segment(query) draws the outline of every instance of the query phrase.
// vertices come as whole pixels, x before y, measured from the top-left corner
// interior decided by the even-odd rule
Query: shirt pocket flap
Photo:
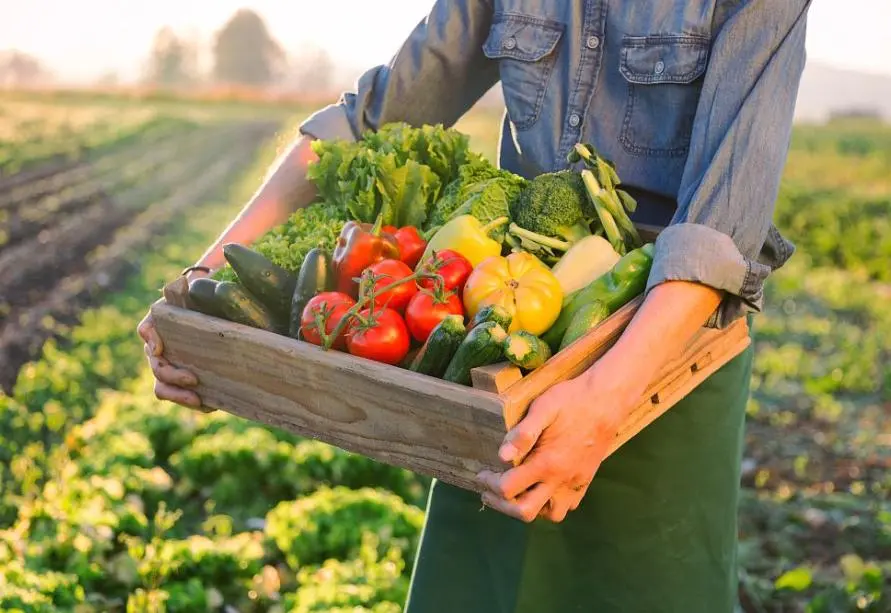
[[[484,54],[491,59],[510,58],[527,62],[536,62],[553,53],[563,33],[564,25],[552,21],[523,15],[509,14],[500,14],[494,16],[494,21],[483,47]]]
[[[620,70],[627,81],[637,84],[669,83],[684,84],[693,82],[705,72],[709,50],[709,39],[687,35],[658,35],[656,36],[625,36],[622,43]]]

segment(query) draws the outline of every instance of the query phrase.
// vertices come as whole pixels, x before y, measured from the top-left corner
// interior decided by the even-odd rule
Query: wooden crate
[[[165,357],[175,365],[193,370],[200,382],[196,390],[206,406],[312,438],[477,492],[476,474],[483,468],[505,468],[496,453],[507,429],[519,421],[532,401],[549,387],[583,372],[613,345],[643,301],[638,297],[568,348],[554,355],[544,366],[525,376],[509,363],[474,370],[470,388],[335,351],[325,351],[311,344],[187,310],[185,281],[180,279],[165,287],[165,297],[152,306],[153,317],[165,347]],[[683,351],[668,364],[644,394],[613,445],[613,452],[681,399],[706,378],[746,348],[750,344],[747,322],[743,319],[723,330],[701,329]]]

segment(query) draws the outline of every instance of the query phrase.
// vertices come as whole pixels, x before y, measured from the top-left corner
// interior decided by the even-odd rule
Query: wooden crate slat
[[[431,474],[456,485],[475,490],[474,477],[480,469],[502,467],[496,451],[504,435],[503,401],[496,395],[333,351],[325,351],[309,344],[162,303],[152,306],[156,325],[165,343],[165,356],[174,364],[194,371],[200,382],[196,391],[207,406],[328,442],[347,450],[423,473]]]
[[[544,366],[524,376],[518,368],[506,362],[472,370],[473,389],[334,351],[325,351],[305,343],[188,310],[187,284],[181,277],[164,288],[164,298],[152,306],[157,328],[165,343],[165,355],[173,364],[193,370],[201,382],[196,390],[204,402],[203,410],[221,409],[247,419],[276,427],[478,492],[475,476],[482,468],[506,469],[496,454],[505,432],[520,420],[531,402],[554,384],[582,373],[615,343],[642,303],[642,296],[625,305],[594,330],[551,358]],[[628,419],[609,453],[614,452],[750,344],[746,320],[741,320],[724,330],[700,330],[678,356],[665,366]]]
[[[511,428],[518,423],[533,400],[555,384],[581,374],[606,352],[618,339],[631,320],[643,301],[643,297],[637,297],[614,313],[593,330],[553,356],[543,365],[506,390],[503,395],[506,401],[505,420],[507,428]]]

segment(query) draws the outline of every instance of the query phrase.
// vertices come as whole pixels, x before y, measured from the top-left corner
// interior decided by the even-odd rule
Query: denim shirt
[[[576,142],[590,142],[616,165],[625,187],[640,201],[633,220],[665,227],[656,241],[655,258],[646,291],[668,280],[695,281],[724,291],[726,297],[707,325],[718,328],[763,307],[763,284],[768,275],[787,261],[795,248],[772,225],[773,209],[789,145],[796,95],[805,60],[806,14],[811,0],[437,0],[427,17],[412,31],[390,64],[369,69],[338,102],[313,114],[301,127],[302,133],[318,138],[356,139],[365,131],[391,121],[452,125],[500,79],[506,106],[499,147],[500,166],[528,177],[567,167],[566,154]]]

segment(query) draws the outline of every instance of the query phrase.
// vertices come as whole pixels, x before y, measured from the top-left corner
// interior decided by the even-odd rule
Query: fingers
[[[152,355],[148,355],[149,363],[152,370],[156,378],[162,382],[170,385],[182,387],[194,387],[198,383],[197,378],[194,374],[187,370],[178,368],[172,365],[165,358]],[[146,354],[150,350],[146,347]]]
[[[562,522],[570,510],[573,510],[572,505],[578,494],[573,489],[566,487],[558,489],[541,511],[540,516],[550,521],[557,523]]]
[[[559,408],[555,403],[549,402],[545,395],[533,402],[526,416],[513,428],[507,434],[502,445],[499,450],[499,456],[502,461],[510,462],[523,457],[528,454],[546,427],[552,423],[556,416]]]
[[[558,489],[546,506],[542,509],[541,516],[553,522],[558,523],[563,521],[569,512],[576,510],[585,496],[591,481],[573,486],[565,486]]]
[[[528,523],[536,519],[544,506],[553,495],[555,487],[549,484],[544,483],[537,485],[515,500],[506,500],[488,492],[483,493],[482,500],[484,505],[507,515]]]
[[[144,341],[151,354],[155,356],[160,356],[163,352],[163,344],[156,330],[150,313],[148,313],[139,324],[137,328],[137,333]]]
[[[537,483],[544,481],[548,475],[548,466],[547,455],[537,453],[525,459],[522,464],[503,473],[496,473],[486,470],[480,472],[478,478],[490,491],[505,499],[515,498]]]
[[[190,390],[168,384],[156,379],[154,390],[155,395],[158,399],[170,401],[175,403],[193,408],[201,408],[201,403],[200,399],[196,393]]]

